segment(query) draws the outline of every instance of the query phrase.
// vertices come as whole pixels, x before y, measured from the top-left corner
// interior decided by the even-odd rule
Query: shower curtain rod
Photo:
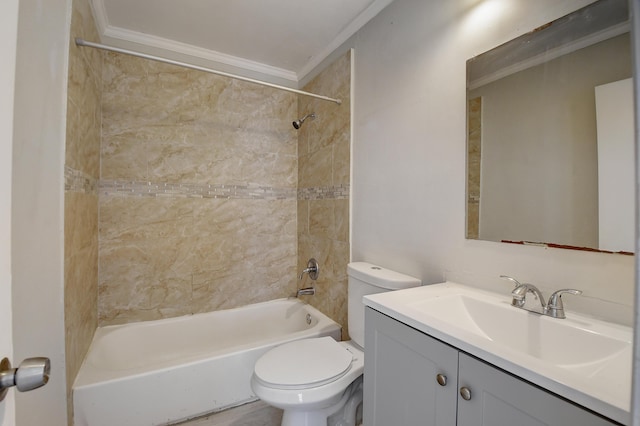
[[[87,41],[81,38],[76,38],[75,42],[77,46],[90,47],[129,55],[155,61],[174,65],[182,67],[205,72],[235,79],[269,87],[319,99],[335,103],[341,106],[342,100],[300,90],[245,77],[208,68],[199,66],[164,58],[128,50],[102,44]]]

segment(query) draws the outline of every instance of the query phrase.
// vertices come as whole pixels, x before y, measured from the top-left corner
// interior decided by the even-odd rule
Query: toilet
[[[363,395],[364,343],[364,315],[365,307],[362,301],[363,296],[383,292],[419,286],[422,281],[412,277],[364,262],[356,262],[348,264],[348,324],[351,341],[338,342],[330,337],[310,338],[287,343],[270,350],[257,360],[251,382],[252,390],[265,403],[284,410],[281,426],[356,426]]]

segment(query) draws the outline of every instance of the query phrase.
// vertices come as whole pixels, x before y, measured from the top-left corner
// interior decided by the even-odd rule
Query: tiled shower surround
[[[299,186],[299,175],[306,162],[299,158],[299,134],[290,123],[299,116],[299,100],[297,95],[230,79],[109,52],[103,57],[101,173],[99,185],[99,282],[98,313],[100,325],[114,324],[161,318],[228,308],[292,295],[296,291],[299,257],[299,224],[301,220],[299,203],[338,201],[347,206],[340,221],[348,224],[349,164],[348,139],[344,158],[335,161],[329,151],[329,163],[346,163],[346,179],[332,179],[333,172],[307,166],[318,178],[316,183]],[[332,261],[337,252],[348,262],[348,231],[345,246],[337,250],[334,244],[319,246],[315,254],[323,264],[326,279],[334,277]],[[332,126],[319,117],[313,127],[317,133],[307,138],[324,139]],[[332,81],[345,79],[348,88],[350,75],[347,58],[346,75],[340,77],[332,66],[320,75]],[[328,309],[337,321],[342,317],[343,301],[338,297],[339,307]],[[348,123],[349,102],[338,110],[346,111]],[[346,288],[346,281],[329,284]],[[329,179],[321,179],[328,172]]]
[[[343,326],[343,338],[348,338],[347,319],[347,264],[350,258],[349,225],[350,143],[350,107],[351,55],[347,53],[333,63],[303,88],[308,91],[337,97],[343,101],[340,106],[308,97],[298,97],[298,117],[314,112],[317,119],[305,121],[298,134],[298,265],[298,272],[304,269],[309,258],[313,257],[318,260],[321,270],[317,281],[313,282],[306,276],[299,286],[315,285],[317,293],[313,296],[302,296],[305,300],[338,322]]]
[[[96,51],[76,49],[70,39],[66,135],[65,162],[64,237],[64,307],[67,397],[67,406],[70,422],[72,418],[71,391],[74,380],[83,360],[97,326],[98,262],[98,194],[97,189],[99,178],[100,151],[102,54]],[[94,40],[98,37],[88,0],[74,0],[72,10],[71,32],[76,36]]]
[[[349,202],[350,56],[346,55],[322,72],[305,89],[343,98],[343,105],[315,101],[285,92],[140,59],[74,46],[74,37],[98,40],[88,0],[74,0],[70,45],[65,182],[65,315],[68,400],[71,404],[71,387],[97,326],[146,320],[221,309],[292,295],[297,287],[310,285],[308,278],[300,282],[296,277],[311,256],[322,262],[317,295],[305,299],[346,326],[346,265],[349,259]],[[319,115],[315,121],[307,121],[299,132],[290,123],[310,107]]]

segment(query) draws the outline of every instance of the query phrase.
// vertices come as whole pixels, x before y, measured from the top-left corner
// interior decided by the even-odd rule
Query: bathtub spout
[[[298,289],[297,292],[296,297],[298,297],[302,295],[315,295],[315,288],[313,287],[308,287],[306,288]]]

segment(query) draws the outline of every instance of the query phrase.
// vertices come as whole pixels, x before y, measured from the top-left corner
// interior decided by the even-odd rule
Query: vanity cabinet
[[[601,426],[618,424],[598,415],[484,362],[396,320],[367,307],[365,318],[364,423],[368,426],[455,426],[543,426]]]

